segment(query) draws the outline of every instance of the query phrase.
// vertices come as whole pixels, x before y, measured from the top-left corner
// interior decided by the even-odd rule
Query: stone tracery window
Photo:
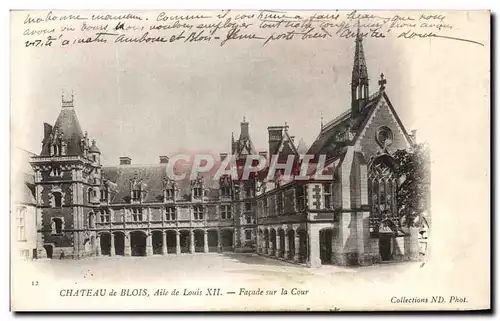
[[[397,184],[396,176],[394,172],[394,165],[392,158],[386,154],[373,160],[369,172],[369,199],[371,207],[370,226],[371,230],[377,226],[383,221],[390,218],[393,221],[397,220],[396,194]]]

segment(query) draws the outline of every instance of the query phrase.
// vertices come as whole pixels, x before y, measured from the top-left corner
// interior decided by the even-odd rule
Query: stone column
[[[124,244],[124,256],[130,256],[132,255],[131,250],[131,238],[130,233],[125,233]]]
[[[150,256],[153,255],[152,238],[152,234],[150,231],[147,235],[146,240],[146,256]]]
[[[167,255],[168,254],[167,237],[167,231],[163,231],[163,236],[162,249],[162,253],[163,255]]]
[[[218,236],[218,252],[221,253],[222,253],[221,235],[221,230],[219,230],[221,229],[217,230]]]
[[[176,254],[180,254],[181,253],[180,240],[180,233],[179,231],[175,231],[176,235]]]
[[[112,233],[110,233],[110,238],[111,242],[110,247],[110,256],[114,256],[116,252],[115,249],[115,245],[114,234]]]
[[[194,252],[195,254],[195,249],[194,234],[194,230],[191,230],[190,233],[190,237],[189,252],[193,254]]]
[[[96,256],[100,256],[101,254],[101,249],[100,234],[97,234],[96,239],[96,245],[95,243],[96,249],[95,249],[96,251]]]
[[[287,261],[289,257],[289,238],[288,233],[285,233],[285,240],[284,257]]]
[[[294,254],[293,259],[295,262],[299,262],[300,243],[300,237],[296,230],[295,229],[294,238]]]
[[[274,254],[273,242],[271,238],[271,233],[269,233],[270,237],[269,244],[268,254],[269,256],[273,256]]]
[[[321,267],[322,263],[320,257],[319,231],[319,229],[310,224],[308,224],[308,241],[309,247],[308,245],[309,251],[308,256],[308,260],[310,267]]]
[[[419,229],[416,227],[410,227],[409,230],[410,234],[409,241],[409,259],[412,260],[418,260],[419,256],[419,246],[418,235]]]
[[[208,243],[208,231],[206,230],[204,230],[204,253],[208,253],[209,252]]]
[[[275,257],[278,258],[279,258],[282,250],[281,247],[281,238],[278,232],[276,232],[276,244]]]

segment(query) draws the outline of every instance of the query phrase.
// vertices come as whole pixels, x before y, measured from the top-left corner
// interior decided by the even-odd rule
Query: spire
[[[363,34],[360,31],[360,24],[358,19],[357,34],[356,33],[355,47],[355,52],[351,84],[352,106],[353,115],[355,114],[362,108],[364,103],[369,95],[369,84],[368,73],[365,58],[362,41]]]

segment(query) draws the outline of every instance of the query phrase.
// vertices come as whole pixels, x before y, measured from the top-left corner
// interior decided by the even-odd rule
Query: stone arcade
[[[87,133],[82,131],[76,115],[73,98],[62,101],[62,109],[54,125],[45,124],[42,150],[39,156],[32,157],[31,164],[34,170],[38,221],[37,257],[64,258],[78,258],[101,255],[144,256],[203,252],[246,251],[314,267],[322,264],[361,265],[394,260],[412,259],[418,257],[418,241],[415,228],[401,229],[398,220],[396,198],[397,179],[394,175],[394,160],[391,154],[399,149],[411,149],[415,139],[407,133],[385,91],[386,81],[382,74],[377,92],[370,94],[368,74],[361,38],[358,32],[351,83],[351,105],[349,109],[322,127],[318,136],[308,149],[302,140],[297,146],[286,125],[268,127],[269,151],[257,153],[250,137],[249,123],[243,120],[239,139],[232,138],[232,155],[236,155],[238,164],[244,164],[247,155],[278,156],[282,160],[292,155],[300,159],[305,155],[326,155],[326,168],[333,176],[333,180],[284,181],[280,176],[270,181],[257,175],[248,180],[233,179],[225,176],[215,181],[205,172],[194,180],[172,181],[166,176],[167,156],[160,156],[159,164],[135,166],[129,157],[121,157],[117,166],[103,166],[100,161],[101,153],[95,141],[90,141]],[[220,159],[228,156],[223,152]]]

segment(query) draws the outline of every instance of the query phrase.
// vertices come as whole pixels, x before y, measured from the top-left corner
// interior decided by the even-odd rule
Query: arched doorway
[[[287,259],[293,260],[295,253],[295,232],[293,229],[289,229],[287,233],[287,239],[289,250],[289,254]]]
[[[297,232],[299,236],[299,262],[303,263],[307,261],[308,255],[308,238],[307,231],[303,229],[301,229],[297,231]]]
[[[200,230],[194,230],[194,236],[195,252],[204,252],[204,231]]]
[[[111,234],[109,233],[101,233],[100,235],[100,239],[101,255],[111,255]]]
[[[163,240],[163,233],[160,231],[152,231],[152,239],[153,255],[157,254],[160,255],[162,254]]]
[[[387,219],[382,221],[378,227],[379,241],[379,252],[382,261],[390,261],[393,257],[393,250],[394,238],[397,232],[397,226],[389,219]]]
[[[139,231],[135,231],[130,233],[131,251],[131,255],[134,256],[146,256],[146,250],[147,236],[145,232]]]
[[[124,233],[120,232],[114,232],[114,240],[115,254],[123,256],[124,255],[125,241],[125,237]]]
[[[218,234],[216,230],[208,230],[208,234],[207,236],[208,240],[208,244],[209,252],[218,252]]]
[[[286,244],[285,236],[285,232],[283,229],[279,229],[278,232],[279,238],[280,250],[278,254],[278,257],[284,258],[285,256],[285,242]]]
[[[270,250],[271,250],[269,254],[271,255],[275,255],[276,251],[276,230],[272,229],[270,231]]]
[[[176,236],[176,232],[171,230],[167,230],[169,231],[166,231],[167,235],[167,253],[176,253],[176,241],[177,243]]]
[[[320,230],[319,234],[320,244],[320,255],[321,263],[324,264],[331,264],[332,262],[332,253],[333,229],[329,228],[324,229]]]
[[[189,253],[190,245],[190,231],[185,230],[181,230],[183,231],[180,231],[180,241],[181,253]]]
[[[233,230],[229,229],[224,229],[222,230],[221,231],[221,239],[222,251],[233,251]]]
[[[53,246],[51,244],[47,244],[43,246],[46,252],[46,254],[47,258],[48,258],[52,259],[53,255]]]

